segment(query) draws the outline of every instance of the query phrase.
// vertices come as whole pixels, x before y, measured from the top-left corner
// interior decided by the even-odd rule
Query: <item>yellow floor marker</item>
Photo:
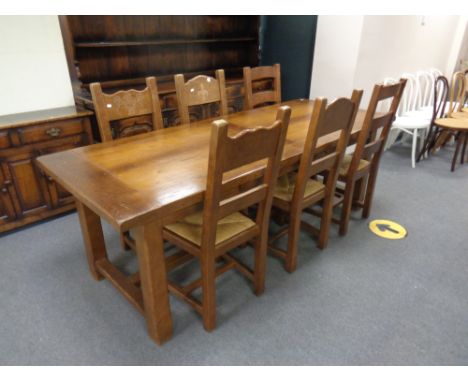
[[[372,232],[378,236],[388,239],[402,239],[407,236],[407,232],[405,228],[399,224],[393,221],[380,219],[381,220],[374,220],[369,223],[369,228]]]

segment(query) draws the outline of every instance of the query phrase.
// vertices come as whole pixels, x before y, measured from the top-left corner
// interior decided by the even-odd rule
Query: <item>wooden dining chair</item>
[[[278,109],[276,120],[271,126],[248,129],[242,131],[233,137],[228,136],[228,122],[221,120],[213,122],[208,163],[207,183],[203,210],[190,215],[174,223],[164,226],[163,236],[166,240],[199,259],[201,264],[201,278],[183,287],[169,281],[169,290],[189,304],[202,315],[205,329],[210,332],[216,325],[215,278],[226,271],[235,268],[253,282],[255,294],[260,295],[264,290],[268,227],[274,185],[276,181],[291,111],[289,107],[283,106]],[[252,188],[239,190],[235,193],[225,191],[233,189],[232,182],[226,179],[225,173],[264,159],[266,168],[260,180],[255,183],[248,182]],[[227,252],[240,245],[253,241],[255,250],[253,270]],[[241,212],[250,206],[257,206],[256,218],[253,220]],[[202,286],[202,302],[194,297],[192,291]],[[239,177],[233,180],[238,183]]]
[[[307,230],[318,237],[317,247],[323,249],[327,246],[335,188],[339,168],[349,137],[363,92],[355,89],[351,99],[343,98],[338,99],[327,106],[327,100],[320,98],[315,100],[314,107],[305,142],[304,149],[297,171],[288,172],[280,177],[275,188],[273,202],[273,207],[281,210],[288,214],[288,224],[272,237],[269,242],[269,250],[276,256],[284,260],[284,267],[289,272],[293,272],[297,265],[297,250],[300,228]],[[301,220],[301,213],[305,212],[315,214],[309,207],[321,202],[323,203],[320,230]],[[332,151],[324,154],[316,152],[317,141],[321,138],[333,133],[339,135],[336,145]],[[288,234],[287,250],[284,250],[274,246],[275,242],[285,234]],[[324,182],[311,178],[321,173],[325,173]]]
[[[366,219],[370,213],[379,165],[380,159],[402,95],[406,84],[406,79],[402,79],[395,84],[388,85],[376,84],[373,91],[361,130],[359,134],[353,154],[345,155],[339,170],[337,191],[340,197],[336,199],[334,206],[342,205],[340,220],[335,221],[339,224],[339,234],[343,235],[347,234],[352,204],[363,208],[362,215]],[[390,105],[388,110],[383,112],[376,112],[380,101]]]
[[[464,105],[465,96],[467,88],[467,83],[466,76],[464,71],[459,71],[454,73],[452,77],[452,81],[450,89],[449,107],[448,116],[450,118],[467,118],[467,113],[463,111]]]
[[[456,143],[454,154],[452,158],[451,171],[455,171],[456,164],[458,156],[461,152],[460,163],[463,164],[465,160],[467,143],[468,143],[468,129],[460,128],[460,123],[465,124],[456,119],[468,121],[468,111],[464,107],[467,85],[466,74],[464,71],[454,72],[450,89],[449,106],[446,118],[440,116],[434,120],[434,125],[436,126],[438,134],[432,149],[434,151],[446,144],[453,137]]]
[[[180,74],[175,75],[174,79],[175,83],[179,116],[182,124],[190,123],[190,107],[195,106],[202,106],[202,119],[209,118],[207,106],[218,104],[219,108],[217,112],[219,116],[224,116],[228,114],[228,108],[226,91],[224,70],[220,69],[215,71],[216,78],[204,75],[199,75],[185,82],[184,75]]]
[[[280,64],[275,64],[272,66],[262,66],[253,68],[247,67],[243,67],[244,87],[244,107],[247,111],[258,106],[262,106],[266,104],[277,104],[281,103],[281,79]],[[266,81],[270,80],[272,87],[269,89],[264,89],[262,88],[258,91],[254,92],[254,84],[262,81]]]
[[[133,89],[120,91],[110,94],[102,92],[101,83],[95,83],[89,84],[101,138],[103,142],[160,129],[164,128],[156,80],[154,77],[146,77],[146,88],[142,90],[137,90]]]
[[[155,77],[149,77],[145,78],[146,86],[143,90],[136,90],[134,89],[118,91],[112,94],[104,93],[100,83],[91,83],[90,88],[99,130],[102,142],[106,142],[155,130],[163,129],[163,121],[159,98],[157,85]],[[121,242],[122,246],[126,251],[131,248],[135,249],[135,243],[129,231],[121,233]]]

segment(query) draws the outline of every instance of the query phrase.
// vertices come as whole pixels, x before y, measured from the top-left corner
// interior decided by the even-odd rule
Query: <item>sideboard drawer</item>
[[[66,120],[39,125],[23,128],[17,130],[20,141],[23,144],[27,144],[56,139],[79,134],[85,132],[85,128],[83,120]]]

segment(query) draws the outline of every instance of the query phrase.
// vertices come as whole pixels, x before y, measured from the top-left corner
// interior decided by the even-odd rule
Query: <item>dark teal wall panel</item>
[[[314,15],[310,16],[261,16],[261,32],[260,36],[261,54],[261,65],[270,65],[278,62],[281,64],[282,78],[282,99],[286,100],[309,97],[311,76],[317,21],[317,16]]]

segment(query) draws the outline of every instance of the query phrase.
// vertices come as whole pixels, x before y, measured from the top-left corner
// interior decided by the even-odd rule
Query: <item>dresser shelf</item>
[[[156,40],[134,41],[103,41],[77,42],[73,44],[77,48],[92,48],[115,47],[149,46],[179,45],[200,44],[223,43],[248,42],[253,42],[257,41],[257,37],[237,37],[233,38],[222,38],[200,39],[192,39]]]

